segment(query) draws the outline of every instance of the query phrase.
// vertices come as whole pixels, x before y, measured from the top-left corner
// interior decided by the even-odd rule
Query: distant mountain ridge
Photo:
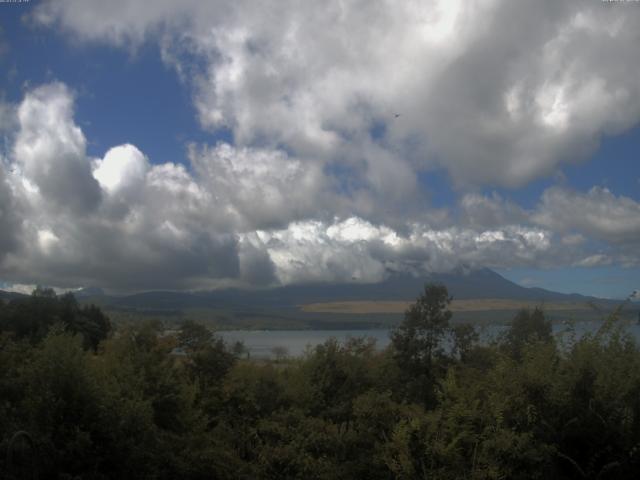
[[[576,302],[603,301],[603,299],[575,294],[565,294],[540,288],[527,288],[510,281],[489,268],[470,269],[460,268],[448,273],[435,273],[419,277],[407,274],[393,273],[384,281],[376,283],[313,284],[284,286],[266,289],[251,290],[235,288],[196,292],[152,291],[123,296],[108,296],[100,288],[88,288],[75,292],[81,301],[120,308],[151,310],[169,310],[223,308],[239,309],[278,308],[295,308],[300,305],[311,303],[346,301],[412,301],[420,295],[425,283],[434,282],[446,285],[454,299],[495,299],[526,300],[536,302]],[[8,292],[0,292],[0,298],[10,299],[20,295]]]
[[[301,304],[343,301],[385,300],[412,301],[420,295],[425,283],[432,282],[445,284],[454,299],[502,299],[535,301],[574,302],[603,301],[601,299],[575,294],[565,294],[540,288],[527,288],[510,281],[488,268],[474,269],[460,269],[447,273],[435,273],[419,277],[407,274],[393,273],[383,282],[366,284],[362,283],[293,285],[264,289],[250,290],[235,288],[196,292],[153,291],[118,297],[109,297],[96,290],[91,291],[95,296],[83,295],[84,300],[91,300],[106,305],[123,308],[158,310],[169,310],[195,308],[294,308]]]
[[[0,300],[4,300],[7,301],[25,296],[25,295],[20,293],[7,291],[0,290]]]

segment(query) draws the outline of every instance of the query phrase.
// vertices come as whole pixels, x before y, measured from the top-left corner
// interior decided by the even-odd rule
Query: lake
[[[252,358],[274,358],[274,348],[283,347],[286,351],[288,356],[294,357],[303,355],[306,349],[323,343],[332,337],[342,342],[355,337],[366,337],[375,339],[377,348],[382,349],[390,344],[389,329],[371,329],[367,330],[238,330],[217,332],[227,343],[243,342]],[[497,337],[507,327],[500,325],[489,325],[477,329],[483,342],[488,342]],[[576,338],[579,338],[586,333],[595,333],[602,324],[601,320],[600,321],[576,322],[574,326]],[[640,343],[640,325],[633,323],[626,323],[624,328]],[[556,338],[566,338],[567,324],[553,324],[553,331]]]

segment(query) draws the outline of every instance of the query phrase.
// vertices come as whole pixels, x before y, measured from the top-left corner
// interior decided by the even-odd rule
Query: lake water
[[[242,330],[217,332],[225,341],[232,343],[239,341],[243,342],[252,358],[270,358],[274,356],[273,349],[277,347],[285,347],[288,356],[301,356],[307,347],[311,348],[333,338],[343,342],[352,337],[370,337],[375,339],[377,348],[385,348],[389,343],[389,329],[380,329],[378,330],[270,330],[246,331]]]
[[[343,342],[350,338],[359,337],[366,337],[375,339],[377,348],[384,349],[390,342],[390,329],[372,329],[368,330],[258,330],[252,331],[246,330],[224,331],[218,333],[226,342],[233,343],[239,341],[243,342],[252,358],[271,358],[275,357],[274,348],[284,347],[288,356],[302,356],[307,349],[323,343],[331,338]],[[498,325],[490,325],[477,329],[483,342],[488,342],[497,337],[506,327]],[[601,326],[603,322],[578,322],[573,325],[577,339],[586,333],[595,333]],[[633,323],[627,323],[624,328],[635,337],[636,342],[640,342],[640,325]],[[557,338],[564,336],[567,329],[567,324],[555,324],[552,329]]]

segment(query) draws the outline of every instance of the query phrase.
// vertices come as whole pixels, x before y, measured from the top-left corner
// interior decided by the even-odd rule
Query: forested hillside
[[[640,349],[618,326],[616,313],[603,321],[601,330],[577,339],[568,332],[561,341],[551,336],[551,327],[541,310],[519,312],[507,333],[492,345],[481,345],[471,325],[450,326],[449,296],[445,286],[428,285],[393,333],[390,347],[381,352],[365,339],[354,339],[343,345],[331,340],[298,359],[259,362],[246,359],[241,345],[227,345],[199,323],[185,322],[178,335],[166,335],[160,322],[114,327],[97,307],[80,307],[70,295],[58,297],[51,291],[38,290],[31,296],[0,303],[0,470],[6,478],[311,479],[415,479],[636,478],[640,467]],[[441,347],[443,338],[452,339],[453,349],[445,351]]]

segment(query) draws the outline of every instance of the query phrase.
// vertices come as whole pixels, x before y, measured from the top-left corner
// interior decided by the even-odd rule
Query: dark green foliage
[[[213,337],[213,333],[208,328],[201,324],[188,319],[182,323],[178,337],[178,344],[187,351],[192,352],[197,351],[211,344]]]
[[[368,360],[374,353],[374,344],[361,339],[352,339],[343,346],[336,339],[331,339],[321,345],[317,346],[302,368],[302,373],[312,389],[307,393],[310,413],[327,418],[336,423],[347,422],[352,415],[352,402],[357,396],[371,388],[373,383],[371,377],[372,372]]]
[[[100,342],[108,336],[111,330],[111,325],[107,316],[97,307],[93,305],[81,307],[71,293],[57,296],[52,289],[44,289],[38,286],[30,297],[13,299],[0,310],[0,332],[7,332],[11,334],[17,339],[27,339],[32,343],[36,343],[43,339],[54,325],[59,323],[69,332],[82,335],[85,348],[91,348],[95,350]]]
[[[472,350],[479,340],[479,336],[472,324],[460,324],[452,327],[451,329],[453,344],[453,354],[459,357],[463,361],[468,359]]]
[[[160,322],[149,322],[118,329],[110,338],[90,334],[108,325],[98,308],[80,308],[71,296],[57,297],[49,291],[40,291],[25,303],[0,305],[3,331],[0,335],[0,473],[1,478],[104,479],[112,478],[183,479],[511,479],[636,478],[640,467],[640,349],[617,328],[616,318],[610,318],[599,331],[559,348],[541,311],[521,312],[499,344],[478,346],[476,331],[466,324],[448,328],[448,294],[443,286],[428,286],[399,328],[389,349],[379,352],[369,340],[329,341],[310,350],[303,358],[270,362],[246,361],[205,327],[186,322],[177,336],[164,331]],[[451,340],[451,349],[442,348],[442,342]],[[24,330],[14,322],[25,318]],[[29,320],[28,312],[39,316]]]
[[[425,291],[406,312],[404,321],[400,325],[392,334],[392,342],[399,362],[406,366],[417,370],[428,369],[432,365],[434,357],[441,352],[440,343],[448,328],[452,313],[447,309],[452,299],[444,285],[425,285]]]
[[[425,286],[424,292],[406,312],[404,320],[392,333],[391,337],[395,360],[401,368],[401,372],[406,389],[405,397],[425,404],[429,406],[435,403],[435,382],[439,365],[435,360],[442,356],[442,340],[448,331],[450,318],[452,314],[448,307],[452,299],[449,295],[445,285],[429,284]]]
[[[236,344],[229,349],[222,339],[214,335],[206,326],[190,320],[182,323],[177,339],[179,345],[186,353],[186,366],[192,380],[198,384],[202,390],[215,388],[232,367],[236,361],[237,356],[240,350]]]
[[[537,306],[533,311],[525,309],[519,311],[513,320],[509,330],[506,332],[505,341],[505,345],[514,357],[519,358],[522,352],[524,346],[533,342],[549,342],[553,340],[551,322],[545,319],[544,311]]]
[[[236,360],[235,354],[230,351],[222,339],[216,338],[209,344],[200,348],[189,355],[190,360],[189,369],[200,384],[204,387],[220,382],[232,367]]]

